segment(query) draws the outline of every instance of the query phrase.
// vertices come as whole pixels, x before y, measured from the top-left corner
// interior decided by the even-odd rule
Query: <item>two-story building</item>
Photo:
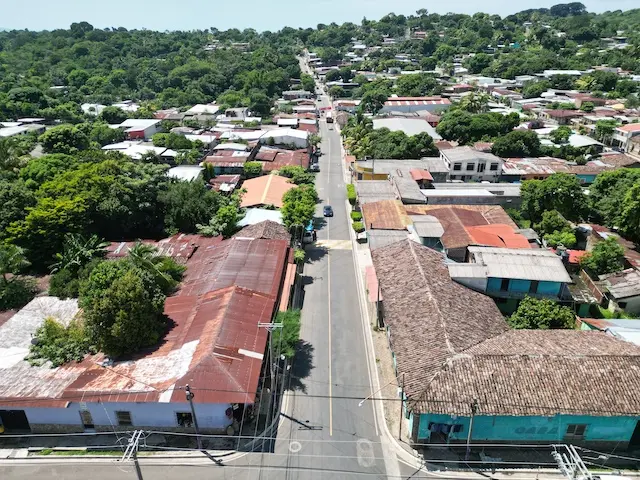
[[[616,128],[612,137],[611,142],[613,146],[621,148],[627,151],[633,151],[634,144],[631,140],[640,138],[640,123],[633,123],[625,125]]]
[[[503,312],[511,312],[516,309],[521,299],[527,296],[552,299],[558,301],[571,299],[568,286],[572,281],[560,257],[551,251],[539,249],[521,249],[468,246],[468,263],[457,263],[448,265],[451,278],[468,287],[494,298]]]
[[[450,172],[449,176],[451,180],[474,181],[485,181],[494,182],[498,181],[502,171],[502,159],[490,153],[481,152],[467,146],[448,149],[440,150],[440,157],[444,162]]]

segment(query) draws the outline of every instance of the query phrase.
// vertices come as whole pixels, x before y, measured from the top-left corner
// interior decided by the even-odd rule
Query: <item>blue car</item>
[[[333,210],[331,206],[327,205],[323,207],[323,213],[324,217],[333,217]]]

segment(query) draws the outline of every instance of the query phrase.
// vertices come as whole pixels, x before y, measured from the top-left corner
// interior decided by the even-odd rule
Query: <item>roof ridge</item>
[[[407,240],[410,246],[410,250],[419,271],[421,277],[428,293],[429,298],[435,306],[435,309],[439,318],[441,322],[442,328],[444,332],[445,340],[448,350],[452,353],[456,353],[450,341],[444,318],[440,309],[438,303],[433,295],[431,290],[431,286],[428,281],[420,260],[417,255],[412,240]]]

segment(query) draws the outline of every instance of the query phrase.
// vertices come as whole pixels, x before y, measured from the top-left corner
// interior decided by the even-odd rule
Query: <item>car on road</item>
[[[329,205],[325,205],[323,208],[323,216],[326,217],[333,217],[333,210],[331,206]]]

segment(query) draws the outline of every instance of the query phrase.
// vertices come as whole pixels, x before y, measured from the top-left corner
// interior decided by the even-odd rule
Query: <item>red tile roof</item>
[[[501,248],[528,249],[531,247],[527,238],[521,234],[515,232],[512,226],[500,224],[493,224],[482,226],[466,227],[467,232],[476,245],[489,246]]]
[[[429,171],[422,169],[413,168],[409,170],[409,172],[413,180],[418,181],[422,180],[433,181],[433,178]]]

